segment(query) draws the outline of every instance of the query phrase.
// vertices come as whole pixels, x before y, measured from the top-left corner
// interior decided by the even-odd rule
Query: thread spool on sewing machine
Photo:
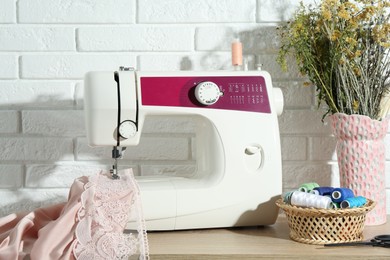
[[[137,177],[140,188],[147,228],[151,230],[165,230],[241,226],[269,225],[275,222],[278,210],[274,202],[282,192],[280,139],[277,116],[283,111],[283,97],[280,89],[273,88],[270,75],[264,71],[164,72],[143,72],[123,69],[115,72],[89,72],[85,78],[84,106],[88,143],[92,146],[112,146],[115,162],[113,172],[114,177],[117,170],[117,161],[124,147],[138,145],[140,140],[144,123],[150,115],[166,116],[177,115],[191,116],[196,121],[196,173],[190,177],[161,179],[157,177],[145,180],[141,177]]]

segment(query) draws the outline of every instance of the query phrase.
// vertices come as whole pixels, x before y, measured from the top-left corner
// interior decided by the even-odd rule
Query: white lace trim
[[[131,168],[122,172],[119,180],[114,180],[107,174],[102,173],[89,177],[88,181],[84,186],[84,190],[81,196],[81,206],[77,214],[77,224],[75,232],[76,237],[73,246],[73,253],[76,259],[85,260],[96,259],[94,260],[107,259],[128,259],[129,256],[139,256],[138,259],[149,259],[149,250],[138,185],[137,184],[132,173]],[[137,230],[132,233],[124,234],[123,232],[129,218],[137,223]]]

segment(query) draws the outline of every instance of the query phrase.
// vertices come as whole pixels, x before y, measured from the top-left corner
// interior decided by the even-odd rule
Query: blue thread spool
[[[324,187],[320,186],[322,187],[316,187],[312,190],[315,191],[317,191],[319,195],[325,196],[326,195],[331,195],[334,189],[333,187]]]
[[[315,187],[319,187],[320,186],[316,183],[314,182],[312,183],[305,183],[300,186],[298,190],[304,192],[309,192],[315,188]]]
[[[333,202],[339,203],[347,199],[348,198],[354,197],[354,194],[352,190],[348,188],[335,188],[332,193],[331,197]]]
[[[341,208],[353,208],[360,207],[366,204],[367,201],[365,197],[361,196],[357,196],[357,197],[346,198],[345,200],[340,203]]]

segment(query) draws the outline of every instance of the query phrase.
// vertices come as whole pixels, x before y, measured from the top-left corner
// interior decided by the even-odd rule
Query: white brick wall
[[[0,55],[0,69],[1,67],[0,74],[0,78],[3,79],[17,79],[18,77],[18,64],[17,57],[18,56],[10,54],[12,55]]]
[[[74,28],[54,27],[36,27],[17,25],[3,26],[0,29],[0,51],[70,51],[75,50],[74,32]]]
[[[303,87],[301,74],[292,66],[290,72],[282,72],[275,60],[279,44],[275,29],[277,22],[287,19],[301,1],[269,0],[198,0],[109,0],[1,0],[0,17],[0,148],[0,216],[21,209],[29,210],[42,205],[66,200],[68,189],[75,177],[94,173],[102,169],[108,169],[111,163],[110,148],[89,148],[86,143],[83,112],[83,76],[89,70],[115,70],[122,65],[135,67],[141,70],[193,70],[230,69],[230,44],[233,38],[238,36],[243,41],[245,54],[252,67],[257,59],[264,64],[263,68],[271,73],[275,86],[283,89],[285,100],[285,111],[279,119],[281,132],[283,167],[283,183],[285,191],[307,181],[316,181],[322,185],[337,185],[338,179],[336,158],[334,152],[335,141],[331,134],[329,125],[321,123],[322,112],[316,110],[314,88]],[[121,164],[125,167],[133,167],[137,175],[147,174],[190,175],[195,169],[194,121],[181,117],[164,118],[152,117],[145,124],[145,131],[140,146],[129,148]],[[390,202],[390,141],[389,137],[386,141],[387,151],[387,195]],[[315,0],[304,0],[309,3]]]
[[[78,50],[81,51],[191,51],[193,48],[193,29],[191,28],[181,26],[179,27],[153,25],[153,26],[135,25],[131,27],[103,27],[88,27],[78,29]],[[133,39],[137,36],[137,40]]]
[[[86,24],[97,23],[95,24],[114,23],[122,24],[125,23],[134,23],[136,12],[135,0],[110,0],[109,2],[101,0],[94,1],[90,0],[18,0],[18,12],[19,23],[29,23],[34,24],[38,23],[51,24]]]
[[[15,23],[16,19],[16,6],[15,1],[17,0],[2,0],[0,11],[0,23],[5,23],[3,24],[10,23]]]
[[[222,1],[204,0],[193,1],[193,0],[170,1],[150,0],[145,0],[141,1],[138,1],[138,23],[151,23],[155,24],[164,23],[220,23],[227,22],[225,23],[255,22],[256,0],[245,0],[245,2],[238,4],[238,0],[226,0]]]
[[[20,78],[25,79],[82,79],[86,71],[91,70],[116,70],[119,64],[128,64],[131,66],[135,66],[135,55],[123,53],[124,54],[79,54],[75,52],[71,54],[53,54],[49,53],[45,54],[28,54],[20,56]]]

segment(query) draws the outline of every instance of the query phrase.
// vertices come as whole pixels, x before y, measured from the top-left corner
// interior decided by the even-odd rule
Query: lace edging
[[[124,171],[119,180],[113,180],[106,174],[101,173],[89,177],[80,198],[81,202],[81,206],[77,213],[75,236],[75,240],[73,244],[73,253],[76,259],[84,260],[91,259],[126,259],[130,256],[135,255],[139,255],[139,259],[149,259],[149,250],[138,185],[135,180],[131,169]],[[124,234],[123,232],[131,213],[137,225],[137,230],[132,230],[132,233]]]

